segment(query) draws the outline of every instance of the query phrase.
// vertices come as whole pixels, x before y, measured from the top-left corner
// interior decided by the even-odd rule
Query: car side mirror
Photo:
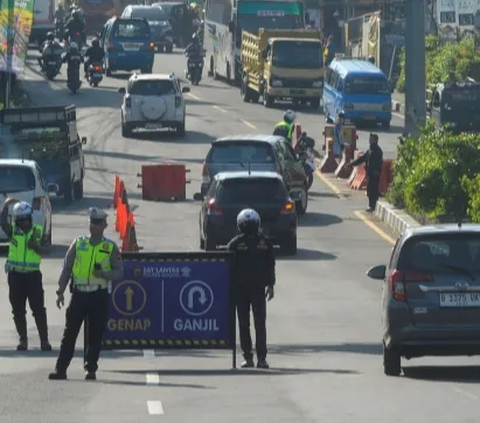
[[[203,201],[204,197],[201,193],[195,193],[193,197],[194,201]]]
[[[368,270],[367,274],[370,278],[378,280],[384,280],[386,275],[386,266],[384,265],[380,265],[378,266],[372,267],[372,268]]]
[[[182,93],[189,93],[191,91],[189,87],[182,87]]]
[[[119,87],[118,92],[124,94],[126,93],[126,89],[123,87],[121,88],[120,89]]]

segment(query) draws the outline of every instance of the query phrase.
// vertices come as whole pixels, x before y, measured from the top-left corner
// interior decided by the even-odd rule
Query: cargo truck
[[[262,96],[264,107],[271,107],[275,101],[291,101],[296,105],[310,103],[311,107],[315,109],[319,107],[322,94],[323,82],[322,32],[318,30],[273,30],[261,28],[257,34],[244,31],[242,38],[241,60],[242,64],[242,77],[241,92],[244,102],[257,102]]]

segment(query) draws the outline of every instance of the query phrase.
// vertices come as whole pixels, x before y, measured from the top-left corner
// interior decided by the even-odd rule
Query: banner
[[[28,44],[32,26],[33,16],[34,0],[4,0],[0,0],[0,24],[1,28],[0,39],[0,72],[21,73],[24,71],[25,61],[27,56]],[[11,62],[11,69],[9,65],[7,58],[7,42],[8,34],[13,32],[13,45]],[[13,15],[13,21],[9,23],[9,11],[11,15],[10,4],[14,4]]]
[[[235,345],[235,310],[230,283],[229,253],[124,253],[124,276],[122,280],[113,282],[111,288],[109,318],[103,341],[103,349],[139,349],[180,348],[233,349]]]

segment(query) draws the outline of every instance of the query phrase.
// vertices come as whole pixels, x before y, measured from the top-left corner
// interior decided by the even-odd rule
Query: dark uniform
[[[58,283],[57,304],[59,308],[63,302],[63,293],[72,277],[72,294],[69,306],[66,311],[66,325],[61,343],[60,353],[56,365],[55,371],[49,375],[49,379],[66,379],[66,372],[74,354],[76,340],[82,324],[87,317],[89,324],[86,355],[84,366],[87,381],[96,379],[96,374],[101,347],[101,343],[108,319],[108,285],[109,281],[121,279],[123,275],[123,269],[120,251],[114,242],[103,236],[103,232],[106,227],[106,213],[93,207],[90,211],[90,237],[86,236],[75,239],[71,245],[66,255],[62,272]]]
[[[369,201],[368,211],[374,211],[379,197],[379,183],[383,165],[383,151],[378,145],[378,135],[371,133],[370,136],[370,147],[368,151],[358,158],[351,162],[352,167],[365,163],[366,171],[368,179],[367,186],[367,194]]]
[[[87,59],[84,63],[84,69],[85,75],[87,75],[88,69],[91,63],[99,63],[103,64],[104,58],[104,50],[99,46],[98,42],[99,41],[95,39],[96,43],[87,49],[84,55]]]
[[[228,250],[236,253],[234,259],[232,269],[232,276],[236,290],[237,306],[239,325],[240,344],[245,360],[241,367],[253,367],[252,341],[250,331],[250,307],[253,312],[256,337],[256,350],[258,361],[257,367],[269,368],[266,361],[267,351],[266,328],[266,288],[273,288],[276,280],[275,273],[275,258],[272,244],[266,236],[260,233],[253,235],[241,234],[232,239],[228,246]]]

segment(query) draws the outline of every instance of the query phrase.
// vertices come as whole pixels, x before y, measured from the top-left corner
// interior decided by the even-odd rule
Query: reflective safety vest
[[[108,272],[112,270],[111,265],[111,256],[114,249],[115,243],[107,238],[103,238],[101,242],[95,246],[92,246],[89,241],[89,237],[84,236],[77,238],[75,245],[76,254],[72,272],[73,278],[73,284],[77,286],[100,286],[101,289],[108,287],[108,281],[103,278],[98,278],[93,275],[95,268],[95,264],[99,264],[102,270]]]
[[[14,271],[27,272],[39,271],[42,257],[35,251],[27,247],[28,242],[31,238],[38,243],[40,243],[43,235],[43,229],[41,225],[33,225],[31,230],[27,233],[25,233],[13,223],[12,228],[12,237],[9,244],[9,251],[7,261],[7,268]]]
[[[277,135],[277,131],[278,129],[281,134],[282,132],[282,137],[286,132],[286,136],[287,140],[291,141],[292,139],[293,134],[294,126],[293,124],[290,124],[284,121],[280,121],[275,127],[274,131],[274,135]]]

